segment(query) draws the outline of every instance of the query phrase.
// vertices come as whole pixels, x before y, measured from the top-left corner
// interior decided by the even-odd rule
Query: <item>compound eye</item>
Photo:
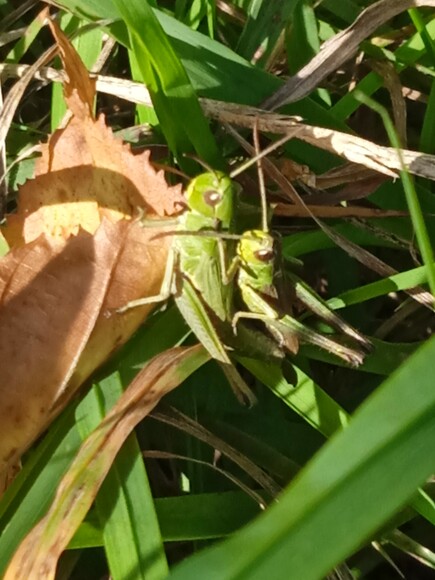
[[[222,200],[223,196],[219,191],[215,190],[209,190],[204,193],[204,200],[206,204],[212,207],[214,207],[218,205]]]
[[[272,261],[274,257],[274,253],[272,249],[263,249],[256,251],[254,254],[255,258],[261,262],[267,263],[268,262]]]

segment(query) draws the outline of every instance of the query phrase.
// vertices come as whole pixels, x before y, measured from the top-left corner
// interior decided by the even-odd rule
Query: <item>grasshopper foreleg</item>
[[[144,305],[167,301],[174,291],[175,275],[175,263],[176,253],[172,247],[169,252],[164,276],[159,294],[138,299],[129,302],[123,306],[117,309],[117,313],[122,313],[132,308],[139,307]]]
[[[240,258],[236,255],[232,260],[227,268],[227,262],[225,246],[224,240],[217,238],[217,243],[222,282],[226,286],[230,284],[233,280],[238,270],[240,262]]]

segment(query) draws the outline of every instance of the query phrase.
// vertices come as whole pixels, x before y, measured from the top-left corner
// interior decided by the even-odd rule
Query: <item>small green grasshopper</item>
[[[315,313],[339,330],[359,343],[360,348],[352,348],[344,345],[307,327],[282,309],[280,300],[282,296],[277,289],[276,255],[277,256],[275,240],[266,230],[250,230],[243,234],[237,248],[239,267],[237,280],[242,299],[249,311],[238,311],[233,318],[233,327],[235,331],[240,318],[263,320],[272,335],[291,352],[296,353],[298,340],[317,346],[334,354],[353,366],[361,365],[370,346],[369,341],[351,326],[329,309],[323,300],[293,275],[293,287],[297,296]]]
[[[239,311],[234,315],[232,324],[235,332],[241,318],[255,319],[264,321],[271,335],[283,346],[293,353],[297,352],[299,341],[317,346],[334,354],[353,366],[361,365],[370,346],[370,342],[354,328],[329,309],[326,303],[310,288],[294,275],[290,276],[292,282],[291,287],[285,285],[285,273],[283,267],[277,268],[278,256],[276,241],[268,229],[266,192],[259,148],[258,131],[254,129],[254,139],[261,198],[262,216],[262,229],[245,231],[237,245],[238,274],[237,283],[242,299],[249,311]],[[314,313],[357,343],[359,347],[351,348],[313,330],[292,317],[289,296],[291,292]]]
[[[236,266],[235,261],[227,269],[224,242],[218,235],[220,231],[225,232],[230,230],[232,222],[236,183],[228,176],[221,172],[206,172],[191,180],[186,192],[187,211],[180,217],[168,259],[160,294],[131,302],[117,311],[122,312],[133,307],[165,301],[173,295],[178,308],[193,332],[212,357],[218,361],[238,398],[251,404],[256,400],[253,394],[233,365],[227,351],[216,330],[216,325],[219,321],[227,322],[231,319],[232,307],[232,280]]]

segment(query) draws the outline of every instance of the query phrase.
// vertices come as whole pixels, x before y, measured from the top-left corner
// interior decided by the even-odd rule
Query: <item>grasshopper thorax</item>
[[[224,228],[228,228],[232,219],[234,199],[235,184],[228,176],[221,172],[208,172],[199,175],[190,182],[186,192],[186,201],[190,210],[206,217],[213,218],[220,222]]]

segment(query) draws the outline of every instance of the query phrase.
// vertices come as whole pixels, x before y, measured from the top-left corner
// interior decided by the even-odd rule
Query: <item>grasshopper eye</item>
[[[212,207],[216,206],[222,201],[223,197],[222,193],[216,190],[209,190],[204,193],[204,200],[206,204]]]
[[[255,252],[254,253],[255,258],[260,261],[266,263],[272,261],[274,258],[274,253],[272,249],[262,249]]]

